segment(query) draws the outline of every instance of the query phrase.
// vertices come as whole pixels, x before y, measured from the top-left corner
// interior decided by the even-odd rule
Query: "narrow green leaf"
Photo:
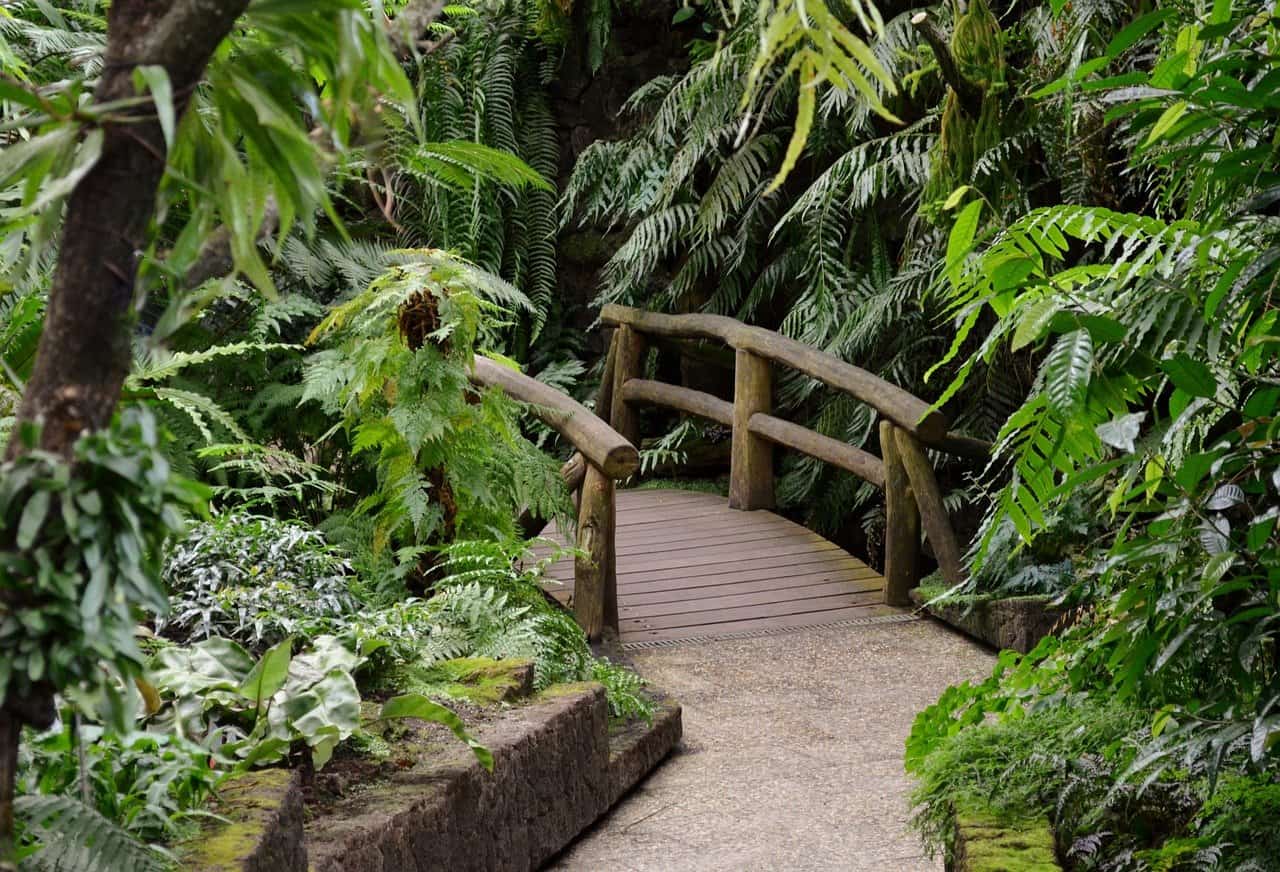
[[[176,125],[176,116],[171,83],[166,68],[156,65],[143,65],[134,70],[135,82],[145,84],[154,102],[167,149],[172,150]]]
[[[493,754],[481,745],[467,733],[465,725],[456,713],[420,694],[412,693],[391,698],[385,703],[378,717],[383,720],[410,718],[439,723],[447,727],[471,748],[477,759],[486,770],[493,771]]]
[[[1045,382],[1050,402],[1057,412],[1065,416],[1071,414],[1083,400],[1091,377],[1094,358],[1092,338],[1087,330],[1080,329],[1059,337],[1044,364]]]

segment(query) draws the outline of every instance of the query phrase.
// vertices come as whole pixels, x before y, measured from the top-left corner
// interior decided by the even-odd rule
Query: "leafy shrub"
[[[80,437],[74,448],[74,464],[43,451],[32,451],[0,466],[0,651],[0,698],[40,698],[43,688],[103,687],[114,693],[113,677],[132,678],[139,673],[144,658],[135,639],[136,609],[164,612],[168,604],[160,576],[160,554],[168,537],[181,531],[184,511],[203,507],[204,487],[172,474],[153,418],[145,411],[127,410],[109,429]],[[34,433],[22,435],[34,446]]]
[[[634,673],[593,656],[584,633],[570,614],[551,602],[538,584],[540,566],[522,572],[512,569],[512,557],[500,544],[492,542],[459,542],[445,549],[436,595],[426,601],[412,600],[377,611],[357,629],[366,646],[386,646],[373,654],[383,672],[378,681],[387,686],[411,688],[418,682],[414,673],[438,661],[457,657],[524,658],[534,662],[536,688],[543,688],[555,683],[594,680],[604,683],[614,717],[651,717],[653,704],[639,693],[643,681]]]
[[[343,618],[356,612],[357,600],[351,593],[351,565],[314,530],[299,524],[246,514],[224,514],[197,526],[167,553],[162,576],[170,588],[170,614],[157,621],[157,631],[170,638],[184,642],[224,635],[259,652],[292,634],[307,638],[333,630]]]
[[[135,729],[120,734],[96,725],[81,725],[78,740],[71,719],[55,730],[35,737],[23,746],[19,792],[27,794],[68,795],[75,793],[85,778],[95,809],[140,839],[151,842],[164,840],[175,832],[186,814],[201,805],[223,773],[214,766],[215,751],[178,734]],[[80,750],[82,744],[85,769],[81,771]]]
[[[998,817],[1016,820],[1055,813],[1060,795],[1070,780],[1071,764],[1090,755],[1110,756],[1120,754],[1122,741],[1137,730],[1141,721],[1138,713],[1116,706],[1074,701],[970,726],[939,740],[930,752],[915,761],[912,771],[920,781],[912,796],[916,811],[911,823],[921,834],[928,849],[935,854],[948,848],[953,838],[953,808],[987,808]]]
[[[308,762],[317,769],[325,765],[339,743],[350,738],[362,725],[361,696],[353,674],[366,659],[338,637],[321,636],[306,650],[294,657],[291,638],[283,640],[256,661],[234,641],[215,637],[186,648],[164,648],[155,657],[152,674],[159,689],[174,702],[170,716],[183,734],[222,738],[220,750],[244,767],[276,762],[305,746]],[[415,693],[390,698],[383,706],[378,721],[407,717],[443,723],[471,747],[483,765],[492,768],[492,756],[468,736],[462,722],[453,712]]]

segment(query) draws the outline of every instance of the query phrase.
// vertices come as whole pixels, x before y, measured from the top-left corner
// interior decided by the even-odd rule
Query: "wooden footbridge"
[[[944,575],[954,584],[962,579],[960,552],[926,448],[976,459],[988,458],[989,444],[950,433],[946,419],[926,402],[864,370],[774,332],[712,314],[665,315],[612,305],[604,307],[600,321],[615,328],[608,352],[595,414],[561,392],[490,360],[477,358],[473,378],[480,384],[496,386],[526,403],[578,451],[562,470],[577,504],[576,555],[553,564],[547,572],[550,593],[570,605],[592,640],[609,628],[625,643],[642,644],[692,638],[711,638],[899,616],[915,584],[922,526]],[[883,576],[821,536],[768,510],[774,509],[773,446],[797,450],[848,471],[884,490],[886,502],[885,570]],[[639,408],[648,403],[715,421],[732,429],[729,500],[714,495],[670,490],[620,490],[615,486],[639,470]],[[880,416],[880,457],[771,415],[774,364],[787,366],[873,406]],[[733,348],[734,402],[696,390],[643,378],[646,351],[651,344],[665,351],[705,359],[707,341]],[[543,535],[567,543],[567,537],[552,526]]]

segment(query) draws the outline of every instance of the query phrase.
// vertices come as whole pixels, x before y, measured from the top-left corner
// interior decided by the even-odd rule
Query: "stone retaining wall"
[[[1046,636],[1050,634],[1064,617],[1064,610],[1050,606],[1051,598],[1034,596],[987,600],[958,601],[925,606],[926,600],[918,588],[910,593],[912,601],[932,616],[999,650],[1011,649],[1026,654]]]
[[[303,825],[300,793],[287,773],[268,777],[286,785],[253,801],[262,823],[253,839],[243,826],[234,831],[236,850],[211,858],[204,848],[230,838],[220,830],[202,840],[184,867],[199,872],[420,872],[443,869],[452,872],[524,872],[536,869],[559,852],[638,782],[675,746],[681,736],[681,709],[672,702],[661,703],[651,724],[631,723],[611,733],[603,688],[596,683],[557,686],[475,730],[475,737],[494,754],[494,772],[485,772],[461,742],[421,752],[416,762],[379,783],[359,788]],[[280,813],[271,815],[270,803],[279,803]]]

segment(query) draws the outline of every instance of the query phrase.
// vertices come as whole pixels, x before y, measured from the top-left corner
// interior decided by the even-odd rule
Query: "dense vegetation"
[[[0,9],[0,401],[11,446],[0,484],[0,686],[5,721],[27,725],[20,753],[18,849],[32,868],[164,865],[132,839],[161,844],[183,831],[227,770],[286,762],[320,768],[335,753],[369,753],[361,696],[383,701],[382,715],[434,718],[466,734],[440,697],[433,667],[455,656],[530,657],[539,683],[600,678],[619,717],[647,713],[635,676],[593,656],[576,624],[541,595],[517,516],[567,514],[555,439],[511,401],[467,382],[474,354],[504,358],[585,399],[596,360],[577,328],[604,302],[732,315],[810,343],[938,403],[962,432],[996,442],[987,468],[940,467],[955,517],[974,517],[964,594],[1045,593],[1076,607],[1074,625],[1023,658],[1004,653],[991,679],[953,688],[916,720],[906,759],[918,782],[916,822],[930,849],[945,852],[955,807],[1054,820],[1061,858],[1077,869],[1277,869],[1280,795],[1280,604],[1277,283],[1280,279],[1280,6],[1227,1],[1078,0],[926,7],[813,0],[694,2],[664,7],[678,57],[629,96],[612,138],[581,144],[559,127],[555,104],[569,76],[609,75],[613,28],[635,12],[628,3],[485,0],[456,4],[259,0],[232,11],[203,69],[103,63],[135,3],[31,0]],[[129,257],[118,336],[67,338],[83,226],[76,200],[98,168],[132,149],[159,163]],[[879,559],[884,514],[875,489],[815,461],[787,456],[779,495],[790,511]],[[876,450],[876,412],[798,376],[778,385],[781,406],[822,433]],[[90,412],[68,425],[52,355],[107,353]],[[725,437],[716,428],[652,417],[646,469]],[[603,250],[593,302],[569,294],[557,235]]]

